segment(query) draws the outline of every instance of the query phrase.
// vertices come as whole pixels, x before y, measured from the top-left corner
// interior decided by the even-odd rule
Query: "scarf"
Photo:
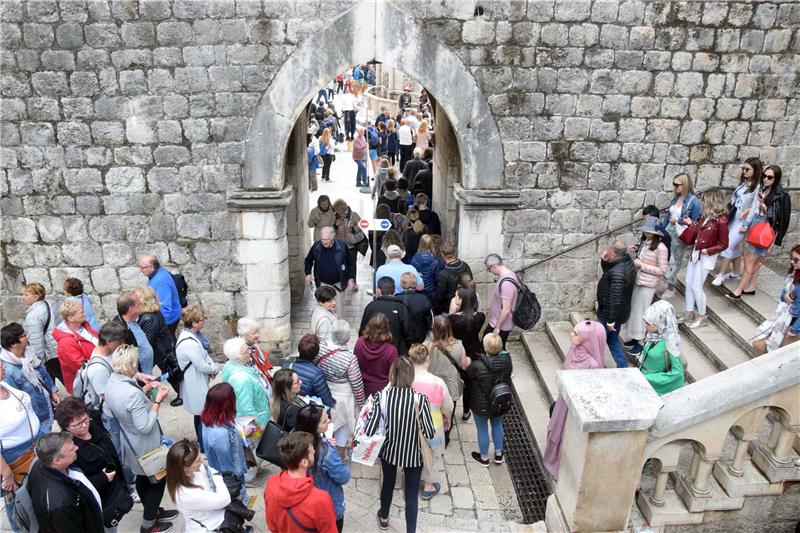
[[[23,375],[28,382],[41,392],[48,395],[35,369],[42,363],[39,359],[31,354],[26,353],[24,357],[20,358],[5,349],[0,350],[0,360],[17,366],[21,366]]]
[[[589,320],[578,323],[574,328],[581,337],[582,341],[580,345],[572,345],[568,354],[565,368],[570,369],[576,364],[592,358],[599,364],[599,368],[604,368],[604,354],[606,339],[605,328],[598,322]]]
[[[210,348],[210,342],[200,331],[194,332],[195,331],[190,331],[197,339],[205,350],[208,351]]]
[[[677,320],[675,310],[670,302],[663,300],[659,300],[648,307],[643,314],[643,320],[648,324],[655,326],[658,332],[647,332],[645,341],[657,341],[662,339],[666,341],[666,345],[667,351],[676,357],[681,357]]]

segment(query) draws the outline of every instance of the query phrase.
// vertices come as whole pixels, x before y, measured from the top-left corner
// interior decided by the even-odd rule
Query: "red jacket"
[[[313,486],[313,481],[311,477],[298,478],[291,477],[286,470],[272,476],[268,479],[264,494],[266,522],[269,530],[276,533],[306,533],[295,522],[286,510],[290,507],[294,516],[305,528],[322,533],[338,533],[334,508],[330,495],[326,492]]]
[[[724,215],[718,218],[706,221],[702,215],[697,220],[687,227],[680,236],[680,240],[688,246],[693,246],[694,249],[701,250],[706,249],[708,255],[713,255],[725,250],[728,246],[728,219]]]
[[[64,384],[69,394],[73,393],[73,382],[82,363],[90,358],[93,351],[96,345],[86,339],[77,333],[68,328],[66,322],[62,322],[58,327],[53,330],[53,336],[57,342],[57,352],[63,376]],[[98,335],[88,322],[84,322],[82,326],[90,333],[96,337]]]

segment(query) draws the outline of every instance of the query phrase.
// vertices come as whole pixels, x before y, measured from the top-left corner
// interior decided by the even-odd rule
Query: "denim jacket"
[[[790,313],[794,318],[800,317],[800,283],[796,283],[791,285],[792,296],[794,301],[790,308]],[[800,333],[800,319],[796,319],[791,327],[790,331],[795,334]],[[780,301],[783,301],[788,289],[785,286],[780,295]]]
[[[40,421],[40,423],[44,423],[52,419],[52,412],[50,406],[50,396],[42,392],[29,382],[22,373],[22,366],[11,364],[6,361],[1,363],[5,368],[5,374],[4,381],[13,387],[28,394],[30,396],[33,409]],[[36,369],[37,374],[41,383],[46,391],[50,393],[57,392],[57,390],[52,379],[46,371],[44,364],[40,364]]]
[[[238,475],[244,475],[247,470],[244,453],[244,443],[237,429],[231,424],[211,427],[203,425],[202,436],[209,466],[220,472],[232,472]]]
[[[314,486],[329,493],[331,497],[335,511],[337,519],[343,518],[345,509],[345,501],[343,491],[343,485],[349,482],[351,477],[351,473],[348,467],[341,458],[333,443],[329,442],[325,448],[325,453],[321,448],[316,459],[316,468],[313,474]]]
[[[688,194],[681,207],[680,220],[681,220],[688,215],[694,222],[701,215],[701,207],[699,199],[693,194]],[[664,216],[662,222],[663,227],[669,226],[670,215],[669,211],[667,211]],[[674,206],[678,199],[677,195],[671,199],[670,206]]]

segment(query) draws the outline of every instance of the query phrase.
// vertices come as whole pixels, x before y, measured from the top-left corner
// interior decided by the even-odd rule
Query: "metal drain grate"
[[[543,468],[541,461],[541,453],[537,446],[527,422],[521,412],[519,399],[516,390],[514,390],[514,400],[511,410],[503,418],[505,436],[504,447],[506,454],[506,461],[523,517],[523,523],[530,524],[545,519],[546,498],[552,493],[549,478]]]

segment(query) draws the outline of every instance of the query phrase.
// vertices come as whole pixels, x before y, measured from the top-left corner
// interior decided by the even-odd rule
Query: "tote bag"
[[[375,401],[365,403],[360,412],[356,424],[354,432],[353,449],[351,457],[352,461],[369,466],[374,466],[375,462],[386,439],[386,407],[384,390],[379,393],[378,408],[379,406],[381,419],[377,429],[373,435],[367,435],[365,431],[366,426],[372,412],[375,408]]]

